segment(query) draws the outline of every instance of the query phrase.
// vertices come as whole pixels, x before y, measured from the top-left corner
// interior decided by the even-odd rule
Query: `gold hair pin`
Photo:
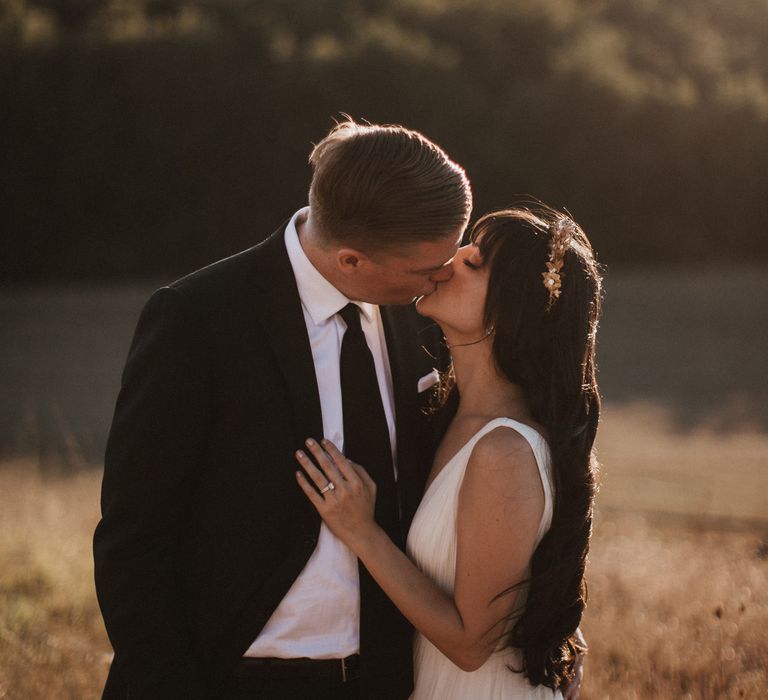
[[[555,229],[549,244],[549,256],[546,265],[547,270],[542,273],[543,283],[549,294],[547,310],[551,307],[561,294],[563,258],[570,244],[575,225],[568,217],[561,217],[555,225]]]

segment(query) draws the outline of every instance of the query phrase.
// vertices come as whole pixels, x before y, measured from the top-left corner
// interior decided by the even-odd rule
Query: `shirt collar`
[[[296,282],[300,299],[315,325],[322,325],[335,315],[351,301],[325,278],[310,261],[303,249],[299,239],[296,224],[299,218],[306,218],[310,210],[309,206],[296,211],[287,225],[285,232],[285,244]],[[367,302],[353,302],[358,305],[368,322],[373,318],[375,305]]]

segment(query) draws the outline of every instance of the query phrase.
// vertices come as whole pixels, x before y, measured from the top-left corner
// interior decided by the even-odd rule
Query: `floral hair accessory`
[[[570,244],[575,227],[573,221],[566,217],[560,217],[554,225],[554,230],[549,245],[549,256],[546,265],[547,271],[542,273],[543,283],[549,294],[547,311],[561,295],[563,258]]]

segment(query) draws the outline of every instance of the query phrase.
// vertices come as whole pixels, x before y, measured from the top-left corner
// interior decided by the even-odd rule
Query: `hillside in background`
[[[0,5],[0,221],[4,250],[0,271],[7,280],[22,281],[182,273],[263,239],[306,200],[309,150],[342,111],[371,121],[401,123],[426,132],[467,168],[476,192],[476,213],[508,205],[525,193],[571,211],[591,235],[604,263],[696,263],[768,261],[768,4],[759,0],[680,0],[672,4],[649,0],[395,0],[286,2],[282,0],[12,0]]]

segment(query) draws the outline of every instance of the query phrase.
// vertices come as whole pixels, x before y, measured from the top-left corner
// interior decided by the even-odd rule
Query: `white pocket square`
[[[419,379],[417,385],[418,389],[418,393],[425,391],[436,384],[440,380],[439,372],[434,368],[431,372]]]

